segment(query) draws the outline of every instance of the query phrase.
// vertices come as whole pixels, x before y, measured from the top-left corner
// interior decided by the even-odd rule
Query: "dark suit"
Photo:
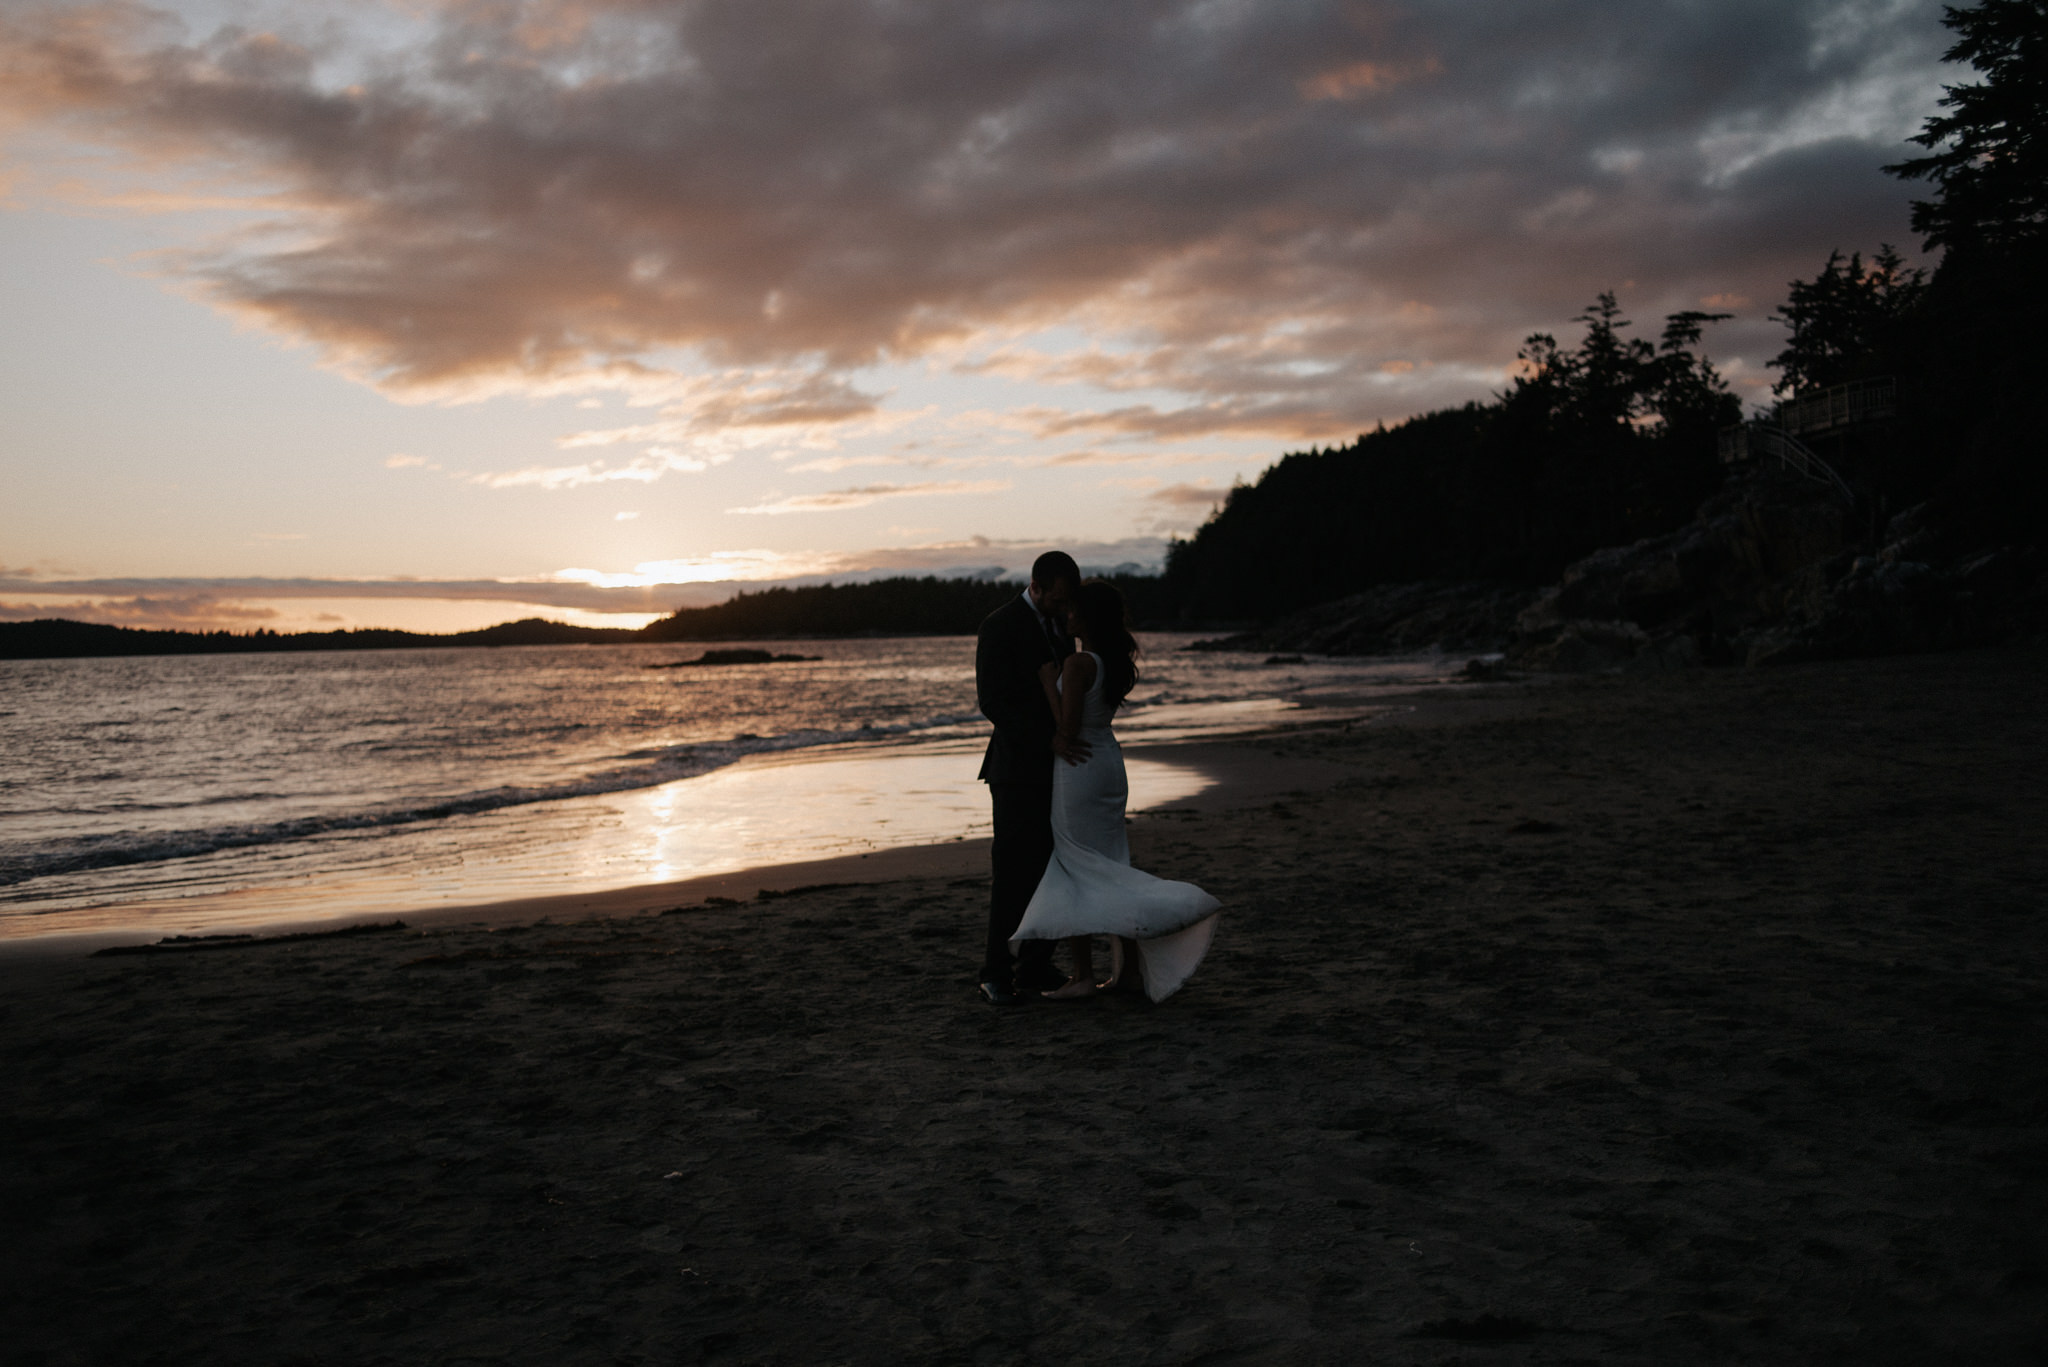
[[[1055,724],[1037,672],[1043,664],[1062,659],[1073,648],[1063,633],[1049,634],[1037,612],[1021,595],[985,618],[978,632],[976,659],[977,704],[995,727],[978,776],[990,786],[993,809],[992,884],[983,980],[1008,984],[1012,975],[1009,944],[1054,849],[1050,820]],[[1033,967],[1051,964],[1052,941],[1030,941],[1019,947],[1020,964]]]

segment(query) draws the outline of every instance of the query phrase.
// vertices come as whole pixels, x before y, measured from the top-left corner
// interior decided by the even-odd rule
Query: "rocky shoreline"
[[[1497,581],[1391,584],[1305,610],[1257,630],[1198,644],[1193,648],[1356,655],[1434,651],[1501,657],[1474,662],[1474,674],[1498,673],[1502,668],[1566,672],[1687,668],[1696,665],[1761,665],[2048,641],[2048,564],[2038,546],[1980,545],[1935,522],[1924,503],[1876,522],[1832,487],[1760,466],[1740,473],[1703,505],[1692,522],[1665,535],[1595,552],[1567,568],[1555,584],[1539,589]]]

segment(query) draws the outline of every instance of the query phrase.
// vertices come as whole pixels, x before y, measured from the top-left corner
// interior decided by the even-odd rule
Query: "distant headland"
[[[0,623],[0,659],[9,659],[604,644],[662,644],[679,642],[972,634],[986,615],[1022,590],[1022,581],[904,576],[857,584],[780,587],[741,593],[721,605],[683,609],[637,630],[579,626],[532,617],[468,632],[438,634],[374,628],[307,632],[151,630],[58,619]],[[1155,616],[1163,599],[1155,576],[1114,576],[1139,621]]]

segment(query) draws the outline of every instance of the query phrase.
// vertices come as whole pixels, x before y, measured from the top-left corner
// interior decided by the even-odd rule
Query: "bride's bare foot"
[[[1085,978],[1075,977],[1070,979],[1062,986],[1042,994],[1046,1000],[1072,1000],[1093,996],[1100,990],[1094,982]]]

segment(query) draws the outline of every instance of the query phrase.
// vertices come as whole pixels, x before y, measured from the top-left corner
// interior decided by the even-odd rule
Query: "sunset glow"
[[[706,1],[331,4],[188,0],[154,7],[79,2],[12,6],[0,23],[0,290],[4,290],[0,619],[60,612],[116,622],[223,627],[471,621],[517,610],[623,625],[751,583],[880,572],[1016,573],[1041,546],[1071,545],[1087,564],[1152,564],[1231,487],[1293,450],[1502,389],[1524,334],[1560,330],[1602,288],[1644,322],[1685,307],[1734,310],[1708,347],[1740,395],[1761,399],[1781,336],[1767,305],[1827,249],[1909,241],[1901,197],[1878,169],[1940,94],[1938,5],[1564,5],[1537,22],[1516,6],[1036,7],[1019,27],[973,8],[835,3],[790,16]]]

